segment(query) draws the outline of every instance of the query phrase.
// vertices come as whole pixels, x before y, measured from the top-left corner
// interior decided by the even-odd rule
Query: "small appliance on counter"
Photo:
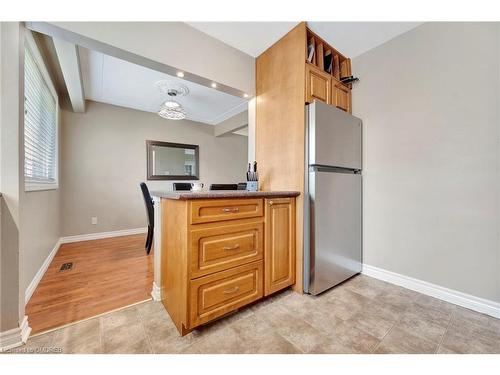
[[[246,190],[249,191],[258,191],[258,178],[257,167],[257,163],[255,160],[253,163],[253,169],[251,163],[248,164],[247,177]]]

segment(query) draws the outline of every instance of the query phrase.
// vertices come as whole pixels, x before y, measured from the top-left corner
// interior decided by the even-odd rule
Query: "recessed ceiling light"
[[[243,96],[244,98],[248,98],[250,96],[246,93],[244,93]]]
[[[183,78],[184,76],[184,72],[179,71],[178,73],[177,71],[177,77]]]
[[[213,88],[217,88],[217,84],[214,82],[212,82],[211,87]]]

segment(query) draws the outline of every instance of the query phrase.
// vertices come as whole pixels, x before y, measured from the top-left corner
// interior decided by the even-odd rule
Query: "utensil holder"
[[[249,191],[258,191],[258,181],[247,181],[246,186],[246,190]]]

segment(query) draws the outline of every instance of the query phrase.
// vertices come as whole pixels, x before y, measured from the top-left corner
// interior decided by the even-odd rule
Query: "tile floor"
[[[25,346],[12,351],[18,352],[49,351],[67,353],[444,353],[500,353],[500,320],[362,275],[360,275],[317,297],[296,294],[290,291],[285,291],[182,337],[178,333],[161,303],[150,301],[51,332],[30,338]]]

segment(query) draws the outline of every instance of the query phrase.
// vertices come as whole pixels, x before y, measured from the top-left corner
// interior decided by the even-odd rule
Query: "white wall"
[[[147,223],[143,199],[140,193],[139,183],[144,180],[152,190],[172,190],[172,181],[146,181],[146,140],[155,140],[199,145],[200,180],[206,184],[215,183],[235,183],[244,181],[247,162],[247,137],[231,134],[219,137],[214,137],[213,126],[185,120],[179,121],[165,120],[155,114],[88,101],[87,113],[74,113],[62,110],[62,206],[61,210],[62,226],[62,236],[66,236],[145,227]],[[98,225],[91,225],[91,216],[98,216]]]
[[[498,115],[499,93],[499,25],[492,23],[427,23],[353,59],[353,71],[361,80],[353,90],[353,113],[364,120],[363,154],[364,192],[364,260],[367,264],[491,300],[500,301],[499,220],[499,120]]]
[[[21,186],[22,177],[21,173],[22,157],[22,111],[20,111],[23,95],[20,85],[23,76],[21,63],[24,55],[21,49],[24,39],[22,27],[18,22],[1,22],[0,27],[0,100],[1,104],[0,121],[1,136],[0,140],[1,162],[0,168],[1,178],[0,192],[2,193],[1,208],[1,232],[0,277],[0,332],[19,327],[24,315],[24,298],[20,298],[24,292],[20,290],[19,281],[20,268],[19,261],[19,234],[21,226],[20,214],[22,205]]]

